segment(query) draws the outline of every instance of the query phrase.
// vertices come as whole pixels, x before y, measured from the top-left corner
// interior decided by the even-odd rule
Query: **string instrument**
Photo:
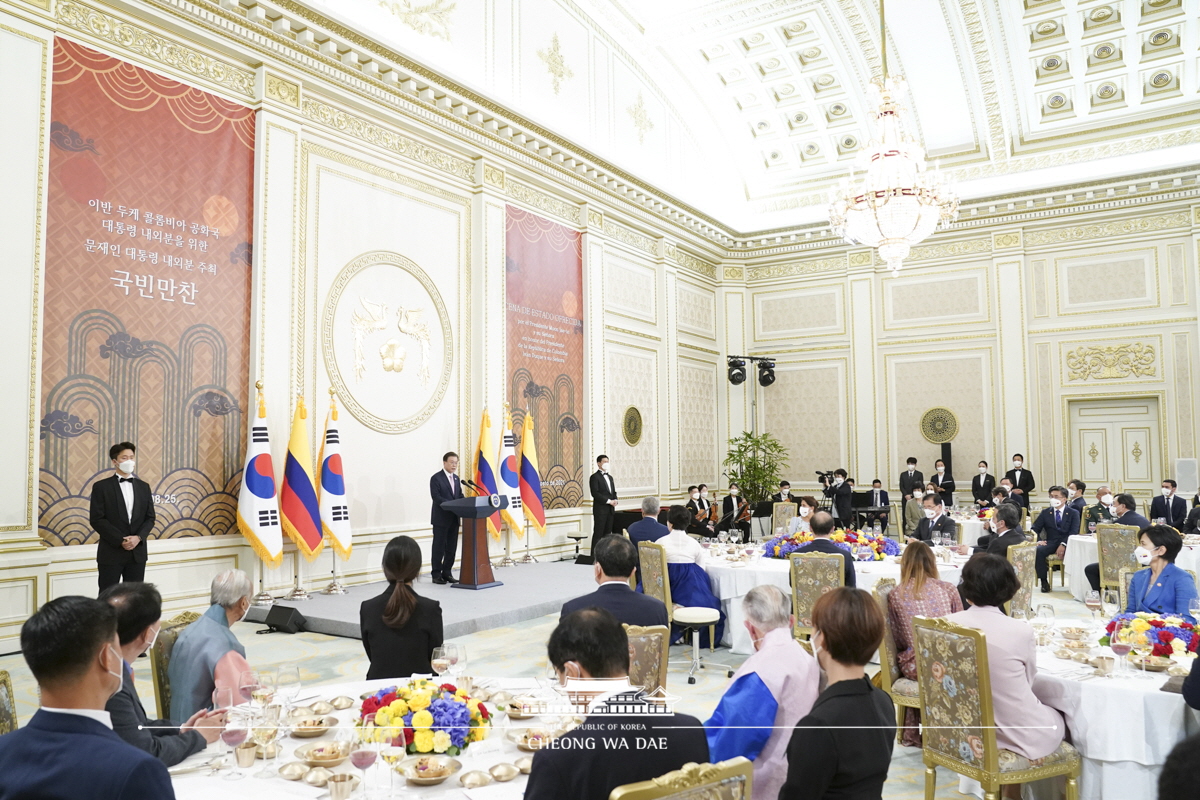
[[[751,518],[751,511],[750,504],[747,500],[741,499],[738,504],[735,519],[735,523],[749,522]]]
[[[707,516],[707,521],[710,523],[716,523],[720,517],[718,505],[714,503],[710,503]]]

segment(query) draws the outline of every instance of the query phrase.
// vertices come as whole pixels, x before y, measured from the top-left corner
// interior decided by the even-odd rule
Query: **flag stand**
[[[267,592],[265,584],[265,561],[260,558],[259,571],[260,592],[252,600],[252,604],[257,607],[270,607],[274,605],[275,601],[274,596]]]
[[[301,584],[301,561],[302,555],[298,547],[295,553],[294,587],[281,599],[292,601],[304,601],[310,599],[309,593],[305,590]]]
[[[528,521],[526,521],[525,531],[526,545],[526,551],[524,557],[517,563],[537,563],[537,559],[532,556],[530,549],[531,542],[530,541],[531,533],[528,526]]]
[[[512,558],[511,549],[511,544],[512,526],[510,522],[506,527],[505,532],[505,553],[503,559],[495,566],[500,567],[517,566],[518,562]]]
[[[338,573],[338,557],[336,549],[330,548],[333,559],[333,580],[321,593],[328,595],[344,595],[348,593],[347,589],[341,582]]]

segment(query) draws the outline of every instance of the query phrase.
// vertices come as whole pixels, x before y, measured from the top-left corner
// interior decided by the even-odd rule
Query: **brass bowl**
[[[1054,654],[1057,658],[1066,660],[1072,658],[1074,654],[1070,650],[1064,649],[1058,649]]]
[[[506,735],[507,739],[515,744],[521,750],[527,752],[536,752],[543,748],[543,743],[548,742],[558,734],[548,729],[509,729]],[[541,734],[539,738],[533,738],[533,735]]]
[[[1083,627],[1069,626],[1057,629],[1061,637],[1068,640],[1076,641],[1085,639],[1088,635],[1088,629]]]
[[[462,786],[467,789],[479,788],[492,783],[492,777],[486,772],[478,770],[474,770],[463,773],[458,780]]]
[[[294,752],[295,757],[312,767],[318,767],[331,768],[340,764],[348,758],[349,753],[347,747],[338,743],[315,743],[298,747]]]
[[[301,719],[316,716],[311,706],[298,706],[290,709],[288,716],[292,719]]]
[[[343,695],[335,698],[333,700],[329,701],[331,706],[336,710],[345,710],[350,708],[355,705],[356,701],[351,697]]]
[[[1135,654],[1130,654],[1129,660],[1133,666],[1139,670],[1143,668],[1143,661],[1145,661],[1144,669],[1148,672],[1165,672],[1174,664],[1170,658],[1158,656],[1152,656],[1144,658]]]
[[[538,715],[531,710],[532,702],[521,702],[524,701],[531,701],[531,698],[515,698],[507,704],[502,709],[509,718],[513,720],[525,720],[533,718]]]
[[[517,777],[521,772],[515,765],[508,763],[501,763],[491,767],[488,771],[492,778],[499,782],[507,782]]]
[[[330,714],[336,709],[330,702],[324,701],[320,701],[310,706],[314,715],[323,716]]]
[[[533,759],[531,756],[523,756],[517,759],[512,763],[523,773],[528,775],[531,771]]]
[[[325,786],[330,776],[334,774],[331,770],[324,767],[314,767],[307,772],[303,777],[304,782],[310,785],[320,788]]]
[[[1097,674],[1102,675],[1108,675],[1113,673],[1116,668],[1117,660],[1115,656],[1107,655],[1098,655],[1089,659],[1089,663],[1096,668]]]
[[[304,777],[311,769],[307,765],[297,761],[282,765],[279,769],[280,776],[287,780],[295,781]]]
[[[398,763],[395,768],[398,773],[402,775],[412,784],[425,786],[438,785],[462,769],[461,762],[449,756],[439,755],[423,755],[409,758]],[[432,776],[423,776],[417,771],[417,767],[424,759],[426,763],[445,770],[443,774]]]
[[[1061,643],[1062,647],[1070,650],[1079,651],[1087,651],[1092,649],[1093,645],[1090,641],[1073,641],[1069,640]]]
[[[323,717],[310,717],[294,721],[291,731],[291,735],[296,738],[317,738],[337,726],[338,719],[332,715]]]

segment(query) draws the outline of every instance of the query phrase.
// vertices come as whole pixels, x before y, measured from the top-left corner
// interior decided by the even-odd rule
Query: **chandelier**
[[[829,214],[832,231],[852,244],[861,244],[876,248],[892,272],[898,272],[913,246],[928,237],[940,223],[947,225],[958,216],[958,198],[938,172],[926,170],[924,147],[905,130],[902,101],[907,87],[903,77],[887,75],[886,38],[882,36],[882,77],[874,79],[869,88],[870,103],[874,108],[874,137],[856,154],[855,167],[865,171],[853,185],[854,171],[832,194]],[[881,33],[885,31],[882,0],[880,4]]]

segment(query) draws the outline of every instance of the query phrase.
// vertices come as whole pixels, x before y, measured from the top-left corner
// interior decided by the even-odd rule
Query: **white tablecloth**
[[[1082,602],[1091,588],[1084,573],[1085,567],[1098,561],[1098,546],[1096,537],[1084,535],[1075,535],[1068,538],[1066,552],[1064,556],[1064,570],[1069,591],[1074,598]],[[1176,566],[1200,574],[1200,548],[1193,546],[1185,546],[1178,555],[1175,562]]]
[[[979,538],[984,535],[984,521],[977,518],[958,521],[959,535],[959,543],[968,545],[972,547],[976,546]]]
[[[727,617],[723,644],[729,645],[734,653],[751,655],[754,651],[750,636],[743,623],[742,598],[751,589],[759,585],[769,584],[777,586],[790,596],[790,562],[782,559],[764,558],[743,566],[706,559],[704,566],[709,575],[713,592],[722,602],[722,607]],[[859,562],[855,564],[857,588],[871,591],[880,579],[891,578],[899,582],[900,568],[898,563],[886,559],[882,561]],[[939,563],[939,573],[942,580],[956,584],[960,581],[961,563],[947,564]]]
[[[240,781],[223,781],[224,771],[217,778],[210,778],[205,770],[174,776],[172,781],[178,800],[211,800],[215,797],[244,797],[256,800],[283,800],[290,797],[317,800],[330,797],[328,790],[315,788],[301,781],[289,781],[279,777],[261,779],[251,776],[263,765],[260,759],[253,767],[242,770],[248,775]],[[512,763],[515,759],[530,754],[522,752],[504,736],[507,719],[503,714],[493,717],[494,728],[486,741],[472,744],[463,754],[456,757],[463,764],[462,771],[485,770],[501,762]],[[438,786],[422,787],[408,785],[406,797],[475,798],[479,800],[520,800],[528,778],[523,774],[506,783],[495,783],[466,795],[455,774]],[[401,683],[394,680],[365,681],[316,687],[303,691],[301,697],[328,700],[344,694],[358,699],[362,693]],[[315,739],[283,738],[280,743],[284,749],[279,760],[280,765],[296,760],[290,756],[295,748],[307,743],[333,741],[334,733],[327,733]],[[494,679],[481,681],[489,686],[513,690],[534,688],[531,679]],[[206,750],[189,758],[185,764],[208,761],[226,752],[226,746],[218,740]],[[369,785],[386,787],[388,780],[387,765],[380,760],[368,772]],[[358,712],[356,707],[335,713],[340,725],[350,725]],[[347,761],[333,769],[334,772],[359,772]],[[546,721],[532,720],[510,723],[516,726],[547,725]],[[397,775],[396,785],[398,792],[406,785]],[[493,742],[500,747],[489,746]]]

